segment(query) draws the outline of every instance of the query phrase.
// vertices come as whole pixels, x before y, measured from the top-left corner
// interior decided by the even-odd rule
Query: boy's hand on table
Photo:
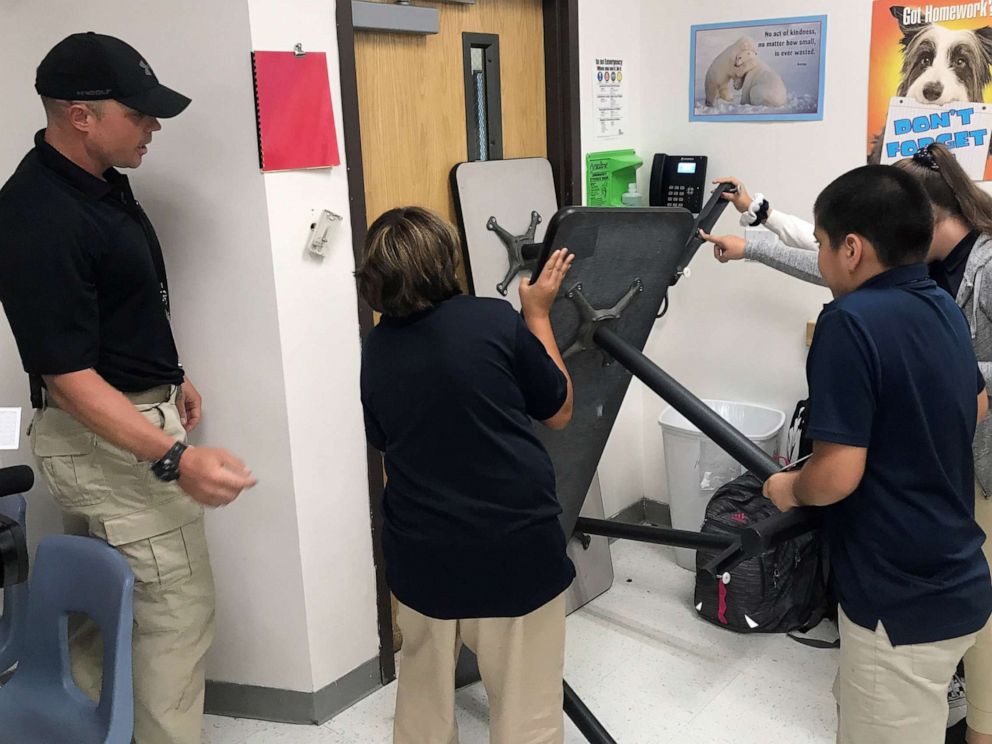
[[[763,494],[773,502],[781,511],[786,512],[800,506],[795,497],[795,484],[801,472],[778,473],[773,475],[765,481],[763,488]]]
[[[519,293],[522,308],[526,317],[547,317],[560,289],[563,280],[575,258],[574,254],[570,254],[567,249],[563,248],[551,254],[538,278],[533,284],[525,277],[519,282]]]

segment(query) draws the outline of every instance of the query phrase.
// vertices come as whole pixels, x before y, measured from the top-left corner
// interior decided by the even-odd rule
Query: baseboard
[[[313,693],[207,680],[204,711],[208,714],[288,723],[320,725],[381,687],[379,660],[377,656],[364,663],[341,678]]]
[[[645,499],[641,499],[625,508],[609,518],[612,521],[631,524],[642,524],[645,520],[645,506],[644,508]]]
[[[313,693],[207,680],[206,686],[205,710],[208,714],[288,723],[320,725],[381,687],[379,661],[377,656],[364,663],[340,679]],[[662,526],[671,526],[671,513],[669,504],[643,498],[611,517],[611,521]]]
[[[652,525],[663,527],[672,527],[671,512],[671,508],[669,504],[647,499],[642,502],[644,510],[644,521]]]
[[[658,526],[671,526],[671,505],[645,498],[627,507],[611,517],[611,521],[634,524],[642,524],[646,523]]]

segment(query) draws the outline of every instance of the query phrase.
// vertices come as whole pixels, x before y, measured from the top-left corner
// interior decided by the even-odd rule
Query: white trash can
[[[658,424],[662,427],[668,490],[673,528],[698,532],[703,522],[706,508],[715,491],[721,486],[743,474],[744,468],[673,408],[669,407],[660,417]],[[775,456],[779,434],[785,422],[785,414],[781,411],[762,406],[728,401],[707,400],[702,401],[755,443],[771,457]],[[677,564],[686,569],[695,570],[695,549],[676,548]]]

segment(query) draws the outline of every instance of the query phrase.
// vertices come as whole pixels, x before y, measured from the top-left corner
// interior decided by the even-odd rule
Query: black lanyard
[[[167,316],[170,312],[170,301],[166,269],[161,245],[150,221],[131,191],[129,185],[125,180],[114,184],[113,195],[117,198],[127,213],[138,222],[144,233],[161,291],[161,297]]]

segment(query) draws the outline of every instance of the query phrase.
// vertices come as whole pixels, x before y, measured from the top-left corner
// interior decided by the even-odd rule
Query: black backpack
[[[714,579],[701,570],[719,551],[697,551],[697,569],[694,602],[698,614],[707,621],[736,632],[747,633],[804,632],[816,626],[827,613],[830,602],[828,590],[828,566],[825,544],[818,530],[795,538],[758,557],[743,562],[720,578]],[[778,513],[777,507],[762,495],[762,483],[755,475],[748,473],[718,488],[707,507],[702,533],[733,534],[754,523]]]

